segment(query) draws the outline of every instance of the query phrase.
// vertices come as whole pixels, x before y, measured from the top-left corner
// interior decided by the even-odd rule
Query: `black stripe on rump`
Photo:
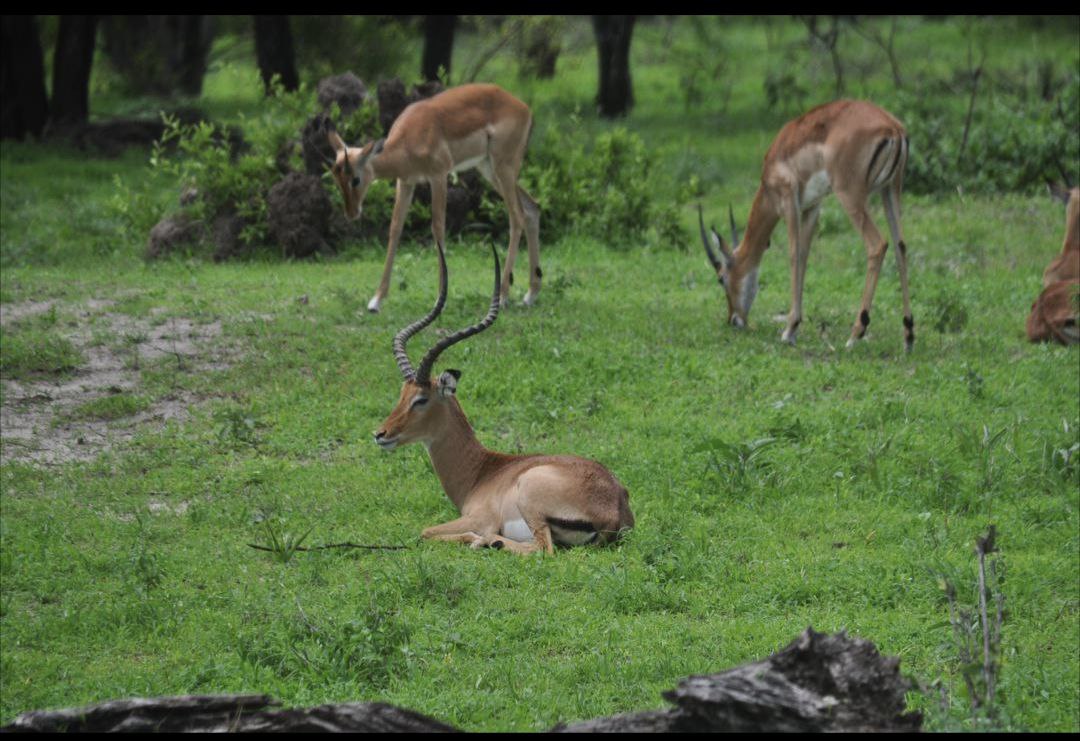
[[[549,526],[554,526],[566,530],[586,532],[594,532],[598,530],[591,522],[582,520],[569,520],[547,516],[546,520]]]
[[[888,175],[884,179],[883,183],[888,183],[892,179],[897,167],[897,166],[902,158],[902,153],[903,147],[898,144],[896,150],[896,154],[890,167]]]
[[[867,183],[870,183],[872,179],[872,175],[876,161],[881,152],[888,143],[889,143],[890,139],[886,138],[880,142],[875,150],[870,163],[866,177]]]

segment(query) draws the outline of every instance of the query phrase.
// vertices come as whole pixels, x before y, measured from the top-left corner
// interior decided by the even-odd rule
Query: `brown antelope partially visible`
[[[868,269],[860,306],[847,344],[849,348],[865,335],[870,319],[870,308],[888,244],[869,217],[868,198],[880,192],[896,252],[902,294],[905,348],[910,351],[914,340],[914,324],[909,301],[906,252],[900,225],[900,195],[908,151],[908,138],[901,122],[879,107],[866,101],[839,100],[815,108],[783,126],[765,156],[760,184],[750,210],[747,226],[741,243],[733,230],[733,250],[713,229],[713,238],[721,256],[713,253],[700,215],[701,235],[710,260],[725,291],[731,325],[744,327],[758,289],[758,268],[773,229],[781,218],[787,221],[792,302],[782,340],[793,345],[802,317],[802,299],[807,260],[822,200],[833,191],[865,244],[868,258]]]
[[[1064,187],[1054,184],[1049,184],[1051,193],[1066,204],[1066,228],[1063,246],[1060,255],[1051,262],[1045,270],[1043,276],[1043,288],[1048,287],[1055,282],[1071,280],[1080,280],[1080,187]]]
[[[529,289],[522,301],[531,306],[540,290],[542,274],[539,262],[539,205],[517,182],[525,155],[533,119],[528,105],[493,84],[472,84],[456,87],[409,105],[394,122],[386,138],[358,147],[348,147],[335,131],[328,131],[328,138],[337,155],[331,171],[343,195],[345,216],[351,220],[359,219],[365,194],[374,179],[396,179],[396,197],[391,220],[387,255],[381,282],[367,309],[376,313],[389,290],[391,273],[404,222],[417,184],[425,181],[431,185],[432,230],[436,243],[444,243],[448,177],[451,173],[475,168],[495,187],[508,208],[510,224],[509,250],[501,285],[501,302],[506,305],[521,234],[525,230],[530,260]]]
[[[1026,325],[1026,332],[1030,342],[1046,342],[1055,341],[1064,345],[1080,343],[1080,328],[1077,323],[1080,316],[1080,279],[1073,279],[1054,282],[1044,289],[1032,306]]]
[[[455,396],[461,371],[448,369],[432,381],[432,370],[437,357],[450,346],[486,329],[495,321],[500,305],[499,259],[496,252],[493,296],[488,314],[481,322],[443,338],[428,351],[415,371],[406,352],[406,341],[437,318],[446,300],[447,270],[441,241],[436,241],[440,268],[439,296],[432,312],[398,332],[393,341],[394,353],[404,381],[397,404],[374,436],[376,443],[386,451],[413,442],[423,443],[445,492],[461,514],[458,519],[423,530],[423,538],[469,543],[472,547],[504,548],[522,554],[543,550],[550,553],[555,545],[575,545],[611,541],[634,525],[627,490],[602,464],[570,455],[509,455],[488,450],[478,441]]]

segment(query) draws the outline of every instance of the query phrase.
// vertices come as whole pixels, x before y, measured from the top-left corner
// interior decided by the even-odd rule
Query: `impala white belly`
[[[503,522],[501,533],[506,538],[519,542],[529,542],[535,540],[531,530],[525,522],[523,518],[511,520]]]
[[[487,157],[486,152],[485,154],[455,163],[452,170],[454,172],[462,172],[473,168],[482,163]]]
[[[831,182],[827,173],[824,169],[816,172],[809,178],[804,186],[800,205],[802,210],[806,211],[820,203],[831,191]]]

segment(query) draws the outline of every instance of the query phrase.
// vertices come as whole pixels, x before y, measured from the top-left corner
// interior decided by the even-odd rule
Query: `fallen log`
[[[900,675],[898,658],[881,656],[872,642],[848,637],[843,631],[830,635],[807,629],[791,644],[766,659],[712,675],[688,677],[663,695],[674,707],[557,725],[552,732],[755,732],[920,731],[922,714],[906,712],[905,694],[913,685]],[[178,731],[221,732],[279,731],[308,732],[454,732],[460,730],[413,711],[381,703],[345,703],[287,710],[270,709],[281,704],[266,695],[191,696],[111,701],[76,709],[24,712],[0,732],[35,731],[43,732]]]

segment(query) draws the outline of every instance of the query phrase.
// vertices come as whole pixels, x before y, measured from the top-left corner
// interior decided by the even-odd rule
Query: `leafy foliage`
[[[571,234],[607,239],[613,248],[625,250],[640,246],[643,241],[652,244],[682,243],[677,203],[659,198],[652,178],[657,168],[657,156],[649,150],[641,137],[620,127],[597,135],[589,148],[560,126],[552,126],[546,132],[541,146],[531,148],[523,170],[523,182],[541,204],[543,232],[548,240]]]

